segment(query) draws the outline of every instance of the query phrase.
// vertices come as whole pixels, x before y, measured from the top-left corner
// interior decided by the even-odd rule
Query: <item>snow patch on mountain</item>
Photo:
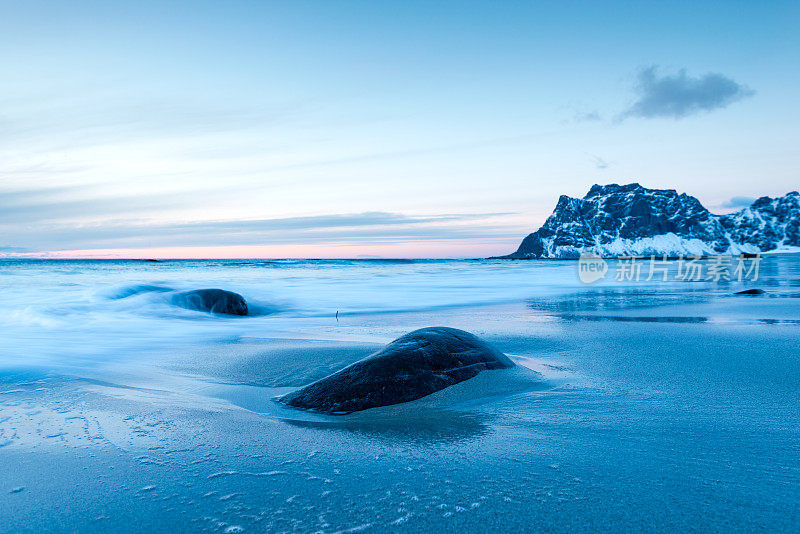
[[[648,189],[636,183],[624,185],[594,185],[583,199],[562,195],[553,213],[541,228],[525,238],[517,251],[505,258],[520,259],[550,258],[575,259],[583,252],[591,252],[604,257],[629,256],[699,256],[800,250],[800,193],[792,192],[780,198],[761,197],[748,207],[729,215],[713,215],[694,197],[670,190]]]

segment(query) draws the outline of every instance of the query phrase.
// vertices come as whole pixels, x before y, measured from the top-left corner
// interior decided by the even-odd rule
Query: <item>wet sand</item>
[[[132,528],[160,531],[420,531],[499,530],[572,532],[577,529],[676,530],[796,530],[800,525],[800,346],[800,300],[789,291],[780,298],[741,300],[720,292],[714,295],[606,291],[493,306],[467,306],[419,312],[345,315],[338,318],[276,318],[281,334],[257,332],[194,350],[152,351],[137,359],[70,372],[17,372],[0,376],[0,532],[76,530],[110,531]],[[515,370],[494,370],[415,402],[341,416],[317,416],[278,405],[271,399],[361,358],[402,333],[433,324],[470,330],[517,361]]]

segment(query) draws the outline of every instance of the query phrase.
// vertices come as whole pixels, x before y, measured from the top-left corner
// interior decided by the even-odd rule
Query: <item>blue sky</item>
[[[0,54],[5,73],[0,80],[0,252],[70,255],[319,257],[392,256],[479,256],[509,252],[548,216],[560,194],[583,196],[592,184],[637,181],[648,187],[673,188],[695,195],[712,211],[730,211],[750,197],[781,195],[798,187],[798,84],[800,7],[797,2],[158,2],[26,2],[2,2]]]

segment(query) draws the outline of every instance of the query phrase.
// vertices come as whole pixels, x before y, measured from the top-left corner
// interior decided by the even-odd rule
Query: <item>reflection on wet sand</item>
[[[485,435],[491,430],[487,422],[489,415],[419,407],[413,414],[404,414],[403,418],[391,415],[384,417],[363,414],[341,417],[336,419],[322,420],[283,419],[283,421],[293,426],[318,430],[356,433],[365,436],[421,445],[430,444],[462,443]]]
[[[710,320],[706,317],[661,316],[620,316],[598,315],[563,315],[562,318],[566,320],[608,321],[631,322],[668,323],[703,323]]]

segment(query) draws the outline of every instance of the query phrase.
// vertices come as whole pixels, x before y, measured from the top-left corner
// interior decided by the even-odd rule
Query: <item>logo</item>
[[[586,284],[591,284],[606,277],[608,270],[608,263],[598,255],[590,252],[582,252],[578,261],[578,274],[580,281]]]

